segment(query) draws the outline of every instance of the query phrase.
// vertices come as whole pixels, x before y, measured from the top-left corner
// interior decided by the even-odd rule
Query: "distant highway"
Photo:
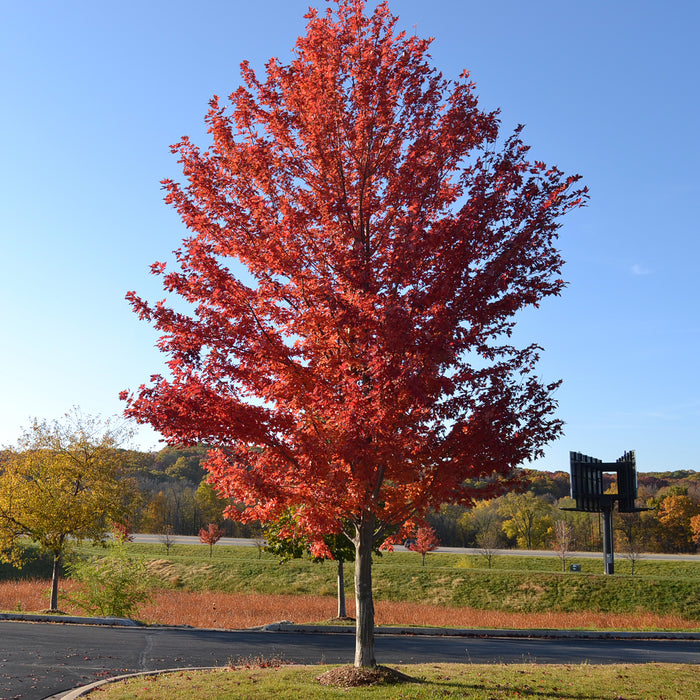
[[[557,552],[546,550],[525,550],[503,549],[495,551],[495,556],[525,556],[558,557]],[[644,553],[640,558],[650,560],[691,561],[700,561],[700,555],[682,554]],[[219,539],[219,545],[242,546],[257,546],[256,540],[248,538],[224,538]],[[440,547],[434,553],[452,553],[477,555],[481,554],[481,550],[474,548]],[[156,534],[136,534],[131,535],[136,543],[153,543],[158,544],[163,542],[163,536]],[[198,536],[171,535],[171,539],[174,544],[200,544]],[[567,559],[572,558],[585,558],[602,559],[602,552],[572,552],[567,555]],[[396,551],[407,551],[403,546],[399,545],[394,547]],[[619,554],[616,558],[623,559],[623,555]]]

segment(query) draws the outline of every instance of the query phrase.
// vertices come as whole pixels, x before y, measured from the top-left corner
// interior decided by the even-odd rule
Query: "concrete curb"
[[[106,617],[86,617],[66,615],[40,614],[0,613],[0,620],[18,621],[41,622],[76,624],[101,625],[110,626],[143,626],[143,624],[128,618]]]
[[[82,696],[101,686],[111,683],[119,682],[130,678],[154,676],[170,673],[200,671],[216,670],[223,667],[185,667],[179,668],[131,673],[97,681],[93,683],[47,697],[45,700],[73,700]]]
[[[663,639],[700,640],[700,633],[690,632],[634,631],[607,630],[603,631],[585,630],[527,629],[472,629],[409,627],[375,627],[375,635],[407,635],[481,637],[546,638],[619,639]],[[326,625],[300,625],[285,621],[264,625],[260,630],[273,632],[322,633],[340,633],[355,634],[355,626]]]
[[[513,629],[470,629],[418,627],[379,627],[374,630],[376,635],[406,635],[484,637],[547,638],[614,639],[659,639],[700,640],[700,632],[627,631],[619,630],[603,630]],[[126,618],[106,617],[85,617],[61,615],[8,613],[0,613],[0,620],[114,626],[137,627],[148,627],[154,629],[196,629],[190,626],[150,625]],[[259,627],[242,629],[219,628],[215,631],[242,631],[291,632],[315,634],[355,634],[355,625],[324,625],[296,624],[288,620],[284,620]]]

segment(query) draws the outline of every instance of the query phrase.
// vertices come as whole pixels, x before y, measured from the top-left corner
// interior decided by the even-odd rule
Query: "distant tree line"
[[[518,493],[512,492],[492,500],[479,502],[471,509],[446,507],[428,517],[443,545],[470,547],[486,550],[505,548],[538,549],[555,549],[564,532],[569,537],[569,550],[588,551],[602,551],[602,523],[600,514],[574,511],[575,503],[570,497],[569,473],[561,471],[552,472],[524,470],[524,490]],[[613,518],[617,552],[632,557],[641,552],[694,553],[700,544],[700,473],[690,470],[638,474],[638,513],[615,513]],[[605,474],[606,493],[616,493],[615,474]],[[565,531],[558,530],[557,522],[568,526]]]
[[[227,537],[254,537],[260,533],[258,524],[244,524],[224,518],[224,510],[228,505],[236,506],[227,499],[221,499],[207,480],[207,473],[202,465],[207,455],[208,448],[205,444],[190,447],[166,447],[156,452],[129,451],[128,456],[132,475],[138,487],[139,497],[133,507],[131,527],[134,532],[198,535],[200,530],[210,524],[219,525]]]
[[[563,533],[567,535],[568,549],[582,551],[602,551],[602,523],[598,514],[566,510],[575,506],[570,497],[569,473],[562,471],[523,470],[523,489],[491,500],[477,502],[473,508],[446,506],[427,516],[428,523],[435,531],[441,545],[478,548],[486,554],[498,549],[556,549]],[[227,499],[221,499],[209,483],[203,465],[208,449],[205,444],[189,447],[166,447],[156,452],[124,451],[122,460],[137,490],[130,511],[130,530],[137,532],[196,535],[210,524],[216,524],[229,537],[261,537],[262,529],[258,523],[241,523],[224,518],[224,508],[236,506]],[[692,470],[638,474],[638,507],[648,509],[629,514],[614,513],[614,521],[617,554],[634,558],[640,552],[695,553],[700,543],[700,473]],[[614,474],[604,474],[606,491],[614,494],[616,487]],[[0,451],[0,472],[4,456]],[[558,523],[566,524],[564,531]]]
[[[602,549],[602,523],[598,514],[570,511],[576,505],[570,498],[570,482],[568,472],[523,470],[524,491],[477,503],[470,509],[449,505],[429,515],[428,519],[442,545],[479,548],[483,550],[507,548],[550,549],[556,546],[556,523],[563,522],[570,526],[571,548],[580,551],[598,551]],[[139,488],[140,500],[134,511],[134,531],[159,533],[169,526],[175,534],[197,535],[201,528],[213,522],[225,529],[226,536],[252,537],[260,534],[259,526],[224,519],[223,510],[232,503],[221,499],[207,481],[207,475],[202,465],[207,453],[205,445],[184,448],[167,447],[153,453],[131,452],[130,461]],[[695,552],[700,542],[700,473],[690,470],[638,474],[638,506],[649,510],[628,514],[615,513],[616,549],[621,554],[645,551],[674,553]],[[616,486],[614,474],[605,474],[606,491],[614,494]]]

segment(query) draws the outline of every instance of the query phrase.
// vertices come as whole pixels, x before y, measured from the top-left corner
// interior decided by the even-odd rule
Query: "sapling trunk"
[[[60,552],[54,552],[52,579],[52,583],[50,601],[50,611],[58,611],[58,587],[60,572],[60,562],[61,556]]]
[[[346,618],[345,590],[344,585],[344,570],[342,558],[339,558],[337,564],[337,589],[338,603],[337,618]]]

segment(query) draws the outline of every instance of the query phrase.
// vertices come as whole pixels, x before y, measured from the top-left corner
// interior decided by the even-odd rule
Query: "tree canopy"
[[[159,261],[152,268],[167,290],[190,304],[147,303],[132,292],[128,296],[136,312],[160,331],[160,348],[168,355],[169,376],[157,375],[134,394],[124,393],[127,414],[158,429],[171,444],[202,442],[217,446],[206,463],[217,489],[246,507],[228,509],[231,518],[275,520],[290,508],[297,511],[319,554],[326,551],[322,535],[345,530],[356,546],[357,648],[355,665],[374,665],[370,551],[376,544],[445,501],[471,504],[478,478],[481,496],[498,493],[520,463],[539,454],[543,444],[560,434],[561,422],[553,416],[555,383],[545,385],[534,376],[539,347],[517,348],[509,342],[516,312],[562,291],[561,258],[554,245],[561,215],[587,198],[574,177],[529,158],[520,130],[500,140],[498,112],[481,111],[468,73],[449,81],[430,65],[427,40],[396,31],[396,21],[384,2],[368,15],[363,0],[336,0],[325,13],[309,10],[306,34],[299,38],[290,64],[271,59],[261,80],[245,61],[241,67],[243,84],[230,95],[227,107],[215,96],[206,117],[212,142],[205,152],[185,136],[175,147],[186,181],[165,180],[166,201],[175,208],[191,233],[177,252],[178,271]]]
[[[56,609],[60,559],[72,542],[85,539],[97,542],[104,540],[114,523],[125,523],[133,503],[134,492],[123,472],[125,454],[118,446],[126,436],[126,430],[110,421],[83,415],[76,408],[62,421],[35,421],[21,438],[0,472],[0,557],[7,561],[20,562],[22,538],[29,538],[54,557],[51,609]]]

